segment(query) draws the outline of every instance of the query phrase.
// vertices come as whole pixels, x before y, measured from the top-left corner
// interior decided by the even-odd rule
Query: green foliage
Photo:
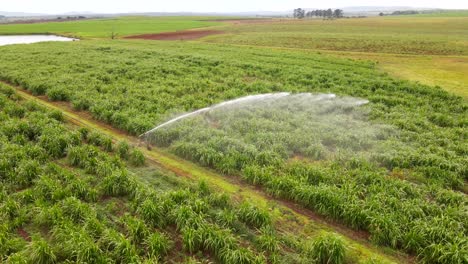
[[[121,141],[117,146],[116,151],[117,155],[121,158],[126,160],[129,159],[130,147],[127,141]]]
[[[143,166],[145,163],[146,158],[145,157],[141,150],[140,150],[136,148],[130,152],[129,160],[132,165],[137,166]]]
[[[150,232],[143,221],[135,217],[133,217],[129,215],[125,215],[123,221],[126,227],[128,234],[132,241],[136,244],[138,244],[142,243],[142,241],[146,239]]]
[[[32,241],[30,245],[28,247],[29,261],[30,263],[45,264],[49,264],[56,263],[57,259],[57,258],[52,248],[46,240],[40,237],[36,236],[34,236]]]
[[[219,261],[249,263],[257,260],[255,251],[245,246],[250,243],[243,232],[233,228],[234,219],[227,225],[221,223],[216,216],[219,209],[236,220],[236,206],[227,194],[212,191],[205,182],[194,184],[175,179],[152,167],[127,169],[118,156],[119,147],[115,156],[103,151],[101,135],[84,130],[72,131],[66,125],[56,121],[48,111],[31,105],[25,108],[23,120],[9,115],[0,121],[0,262],[16,263],[157,263],[172,253],[174,242],[181,238],[185,252],[177,252],[177,256],[200,251],[199,259],[203,261],[214,260]],[[147,182],[141,183],[134,176],[134,172],[149,170],[164,184],[164,189]],[[18,103],[6,98],[5,104],[12,106]],[[130,156],[134,150],[125,148]],[[202,252],[211,255],[204,257]],[[5,113],[1,107],[0,114]],[[41,236],[35,234],[39,230]]]
[[[228,264],[248,264],[261,263],[265,263],[263,259],[260,257],[256,257],[253,253],[253,252],[248,249],[244,248],[239,248],[241,249],[227,249],[222,252],[221,255],[222,262]]]
[[[147,224],[157,227],[159,226],[163,226],[165,223],[165,214],[166,212],[162,206],[160,205],[158,200],[153,200],[149,198],[147,198],[139,205],[137,211],[142,218],[144,219]]]
[[[87,140],[89,132],[90,132],[89,129],[82,127],[78,129],[79,132],[81,136],[82,141],[83,140]]]
[[[247,224],[257,228],[263,227],[268,225],[271,224],[271,220],[270,216],[267,211],[264,210],[252,204],[245,202],[239,206],[239,207],[238,211],[237,211],[239,219]]]
[[[201,248],[202,243],[201,238],[196,229],[188,227],[183,229],[182,230],[183,246],[185,250],[191,253],[193,253],[197,251]]]
[[[101,147],[106,151],[111,152],[113,148],[112,147],[112,140],[111,138],[100,133],[96,131],[97,132],[92,132],[87,135],[87,139],[89,143],[96,146]]]
[[[48,116],[53,119],[58,120],[56,121],[63,122],[65,120],[64,116],[62,112],[58,110],[53,110],[55,111],[51,111]]]
[[[145,244],[147,248],[147,253],[150,258],[155,258],[159,259],[166,255],[169,251],[171,248],[171,242],[167,237],[166,235],[159,233],[153,233],[145,240]]]
[[[224,28],[229,34],[209,36],[205,41],[227,44],[237,44],[253,46],[281,47],[314,50],[353,51],[372,53],[435,55],[467,55],[468,49],[456,41],[466,41],[466,37],[459,34],[459,30],[466,30],[467,17],[465,11],[461,11],[460,17],[456,19],[448,19],[436,14],[431,17],[424,17],[424,15],[418,15],[414,17],[394,17],[388,18],[370,17],[363,19],[342,19],[332,20],[310,19],[296,23],[287,22],[265,23],[242,23],[234,27],[228,25]]]
[[[437,264],[448,263],[454,263],[459,264],[468,262],[468,243],[465,238],[459,237],[455,241],[445,244],[432,244],[421,251],[420,255],[422,263],[433,263]]]
[[[138,262],[140,258],[138,256],[136,247],[127,239],[121,234],[112,230],[108,230],[108,232],[104,234],[103,243],[106,244],[109,251],[113,258],[119,263],[133,263]]]
[[[112,175],[108,176],[103,179],[102,186],[103,194],[111,196],[122,196],[129,195],[133,192],[134,188],[134,183],[129,177],[125,171],[115,171]]]
[[[280,244],[273,230],[269,228],[262,228],[262,231],[261,229],[262,234],[257,237],[256,242],[258,244],[261,249],[271,253],[278,252],[280,249]]]
[[[108,19],[89,19],[76,21],[46,22],[39,25],[33,24],[19,24],[3,25],[0,28],[0,34],[25,34],[30,33],[35,34],[47,32],[63,35],[69,35],[87,38],[110,38],[111,32],[114,28],[119,37],[142,34],[152,34],[160,32],[175,31],[209,26],[219,24],[218,22],[212,21],[207,21],[203,18],[183,17],[123,17]]]
[[[16,170],[16,177],[15,181],[21,186],[29,186],[32,184],[33,180],[40,176],[42,172],[39,162],[38,162],[34,160],[23,160],[18,166]]]
[[[306,114],[300,118],[275,111],[259,112],[264,118],[250,118],[251,122],[212,122],[214,116],[209,117],[210,126],[197,126],[197,122],[180,123],[154,136],[156,142],[183,157],[233,177],[239,176],[275,197],[296,202],[307,208],[350,227],[368,232],[375,243],[416,254],[428,263],[440,261],[451,262],[464,261],[466,238],[465,192],[467,179],[466,152],[466,102],[436,87],[394,79],[377,71],[373,63],[346,60],[299,50],[270,49],[183,42],[131,43],[126,41],[74,42],[0,47],[1,66],[0,79],[22,86],[36,95],[63,91],[77,108],[89,110],[93,117],[136,135],[143,133],[174,114],[198,109],[212,104],[247,95],[281,91],[327,93],[364,98],[370,101],[357,120],[366,124],[390,126],[394,134],[386,130],[349,129],[347,121],[340,133],[333,133],[320,123],[312,124]],[[30,187],[2,203],[0,208],[12,227],[28,221],[23,211],[31,208],[31,216],[45,227],[55,226],[75,215],[59,207],[73,195],[85,203],[110,199],[121,201],[122,211],[127,198],[133,204],[137,215],[149,225],[164,228],[173,223],[179,232],[187,235],[186,251],[208,250],[220,261],[219,249],[202,242],[207,236],[216,242],[218,236],[201,228],[211,223],[218,223],[235,233],[239,221],[256,228],[271,224],[270,214],[247,205],[231,208],[224,198],[198,193],[195,188],[135,201],[135,185],[122,170],[122,165],[96,148],[79,146],[82,140],[109,150],[111,144],[96,134],[90,135],[71,133],[59,122],[38,112],[30,112],[36,107],[21,104],[14,95],[0,96],[0,178],[2,186],[7,186],[6,197],[17,191],[16,172],[26,169],[25,160],[35,160],[42,166],[46,159],[55,161],[67,154],[69,165],[85,170],[70,169],[91,178],[83,184],[53,172],[30,178],[34,174],[22,173]],[[252,43],[295,47],[435,54],[465,54],[467,48],[461,46],[466,21],[458,19],[450,39],[422,40],[427,32],[414,39],[414,34],[390,33],[363,40],[361,29],[374,30],[365,25],[369,20],[353,20],[343,28],[347,31],[339,40],[329,41],[330,29],[346,21],[329,21],[325,24],[313,21],[289,27],[275,24],[242,26],[240,31],[276,29],[222,37],[225,42],[247,44]],[[133,261],[135,245],[119,238],[121,249],[131,253],[127,261]],[[369,149],[369,136],[384,141],[382,149]],[[103,246],[102,250],[114,261],[122,261],[114,250]],[[406,33],[418,31],[419,23],[403,23]],[[430,29],[432,36],[447,31],[445,23]],[[310,133],[302,127],[322,128],[327,133]],[[97,198],[96,190],[82,191],[88,186],[97,186],[104,196]],[[355,112],[344,106],[338,110],[354,118]],[[241,254],[229,242],[229,248],[221,252],[235,252],[225,256]],[[146,212],[136,207],[144,202]],[[297,38],[297,33],[304,30],[309,32]],[[90,219],[77,217],[81,223]],[[365,133],[365,137],[359,137],[354,133]],[[54,72],[50,74],[50,65],[54,65]],[[265,248],[274,248],[266,242]],[[396,34],[403,39],[392,38]]]
[[[66,90],[59,88],[52,88],[47,90],[46,95],[51,101],[65,101],[69,100],[69,96],[67,90]]]
[[[307,250],[307,254],[311,259],[315,263],[325,264],[336,263],[336,264],[345,263],[346,253],[346,247],[343,240],[338,236],[332,233],[328,233],[318,237],[314,239],[310,246]]]

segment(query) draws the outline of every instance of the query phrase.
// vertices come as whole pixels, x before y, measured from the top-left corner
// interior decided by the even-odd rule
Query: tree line
[[[404,11],[395,11],[389,14],[382,13],[384,12],[379,13],[379,16],[392,15],[410,15],[419,14],[419,12],[414,10],[406,10]]]
[[[296,8],[298,9],[294,9],[293,16],[295,18],[302,19],[306,17],[310,18],[311,17],[335,18],[342,18],[344,13],[343,14],[343,10],[339,9],[332,10],[331,8],[327,9],[319,9],[315,10],[307,11],[306,10],[301,8]]]

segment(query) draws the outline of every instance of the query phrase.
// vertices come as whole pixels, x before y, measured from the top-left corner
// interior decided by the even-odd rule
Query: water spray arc
[[[163,123],[148,131],[140,135],[141,138],[146,138],[146,136],[162,128],[182,120],[209,112],[214,110],[227,108],[228,107],[236,107],[251,106],[255,104],[282,102],[280,100],[286,100],[295,101],[301,104],[313,104],[327,102],[333,103],[337,98],[335,94],[321,94],[301,93],[293,94],[286,92],[280,92],[278,93],[270,93],[255,95],[251,95],[227,101],[204,108],[180,115],[168,121]],[[344,106],[358,106],[369,103],[365,100],[352,98],[341,98],[338,103]]]
[[[168,121],[163,123],[148,131],[139,136],[144,138],[147,135],[161,128],[169,125],[183,119],[194,116],[219,108],[231,105],[246,103],[252,102],[260,100],[273,99],[284,97],[291,94],[286,92],[282,92],[280,93],[271,93],[255,95],[246,96],[217,104],[210,107],[203,108],[192,112],[180,115]]]

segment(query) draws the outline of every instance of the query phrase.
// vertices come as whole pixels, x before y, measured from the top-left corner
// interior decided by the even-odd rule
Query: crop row
[[[211,258],[223,263],[290,263],[313,261],[324,263],[332,259],[344,264],[347,250],[343,241],[335,235],[327,234],[316,239],[309,245],[306,238],[289,238],[277,233],[271,213],[247,202],[236,204],[225,194],[213,191],[203,182],[196,184],[181,182],[171,189],[161,189],[143,184],[127,169],[126,160],[135,166],[142,166],[141,153],[123,141],[115,146],[109,138],[84,129],[73,130],[64,125],[61,113],[46,111],[34,103],[18,101],[14,91],[2,88],[0,96],[0,260],[9,263],[57,263],[61,262],[98,263],[155,263],[165,260],[196,261]]]
[[[464,194],[443,188],[438,185],[419,185],[389,176],[387,170],[381,168],[382,155],[378,151],[384,151],[390,147],[373,149],[371,153],[358,154],[355,150],[351,155],[344,155],[347,149],[338,144],[330,146],[315,143],[302,145],[307,150],[316,151],[299,151],[287,139],[294,139],[300,142],[302,138],[322,130],[333,133],[328,125],[333,122],[332,118],[321,128],[317,124],[314,131],[300,130],[304,133],[290,133],[288,138],[279,136],[289,124],[307,124],[306,120],[295,122],[294,118],[284,118],[285,122],[263,122],[269,125],[267,130],[257,118],[241,119],[236,111],[237,122],[229,118],[217,120],[210,116],[209,120],[217,124],[215,129],[202,121],[192,120],[155,132],[150,139],[156,143],[160,142],[175,153],[185,158],[216,169],[230,176],[238,175],[251,184],[262,187],[273,196],[294,201],[329,218],[340,221],[352,228],[369,232],[373,241],[378,244],[400,249],[418,255],[425,263],[462,263],[467,253],[467,239],[468,230],[466,205],[468,201]],[[331,147],[339,150],[329,155],[316,155],[326,151]],[[267,111],[273,116],[278,113],[270,106]],[[276,137],[265,137],[270,134],[269,129],[275,132]],[[386,144],[391,146],[399,143],[389,140]],[[314,134],[319,143],[324,141],[318,136]],[[351,135],[343,133],[344,138]],[[401,169],[400,173],[408,173]]]
[[[221,129],[215,133],[205,127],[187,127],[166,136],[166,145],[178,154],[229,175],[237,174],[275,194],[298,202],[309,208],[356,228],[369,231],[375,242],[417,254],[428,262],[458,261],[466,252],[466,199],[467,163],[466,156],[468,149],[466,142],[467,106],[462,98],[451,95],[440,88],[404,81],[399,81],[377,72],[372,64],[347,60],[341,60],[317,54],[289,51],[234,47],[197,43],[131,43],[111,42],[53,43],[1,48],[0,78],[13,84],[22,86],[37,95],[46,94],[50,99],[69,101],[76,110],[88,110],[96,118],[135,134],[144,132],[177,113],[193,110],[226,100],[252,94],[272,92],[312,92],[333,93],[367,99],[368,123],[392,127],[398,133],[383,143],[384,148],[366,153],[367,141],[360,142],[336,135],[322,139],[314,145],[300,130],[289,136],[252,129],[265,125],[260,122],[236,125],[239,134],[257,138],[255,143],[241,136],[237,141]],[[347,144],[348,153],[356,150],[363,153],[364,158],[347,155],[345,160],[335,159],[332,149],[335,144]],[[310,159],[317,160],[318,168],[326,170],[315,178],[301,174]],[[295,164],[299,169],[289,171],[289,159],[301,159],[303,155],[305,162]],[[305,141],[310,147],[295,153]],[[18,67],[25,60],[31,61],[27,66]],[[275,125],[283,126],[287,121]]]

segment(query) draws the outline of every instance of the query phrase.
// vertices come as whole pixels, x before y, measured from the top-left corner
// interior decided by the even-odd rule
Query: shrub
[[[268,212],[253,205],[246,202],[245,202],[239,207],[238,211],[238,215],[239,219],[245,223],[257,228],[268,225],[271,223],[270,214],[269,216]]]
[[[216,192],[215,193],[211,193],[207,198],[209,204],[214,207],[225,208],[229,206],[230,206],[230,197],[226,193],[222,193]]]
[[[147,248],[147,253],[150,258],[156,258],[160,259],[161,258],[168,253],[171,247],[171,242],[164,234],[158,233],[153,233],[145,240],[145,244]]]
[[[261,257],[257,258],[254,253],[250,250],[246,248],[241,248],[235,249],[225,248],[221,253],[221,259],[223,263],[228,264],[247,264],[262,263],[265,261],[261,261],[260,258]]]
[[[62,88],[52,88],[47,90],[46,95],[51,101],[68,101],[69,99],[69,95],[67,91]]]
[[[31,185],[34,179],[38,177],[42,170],[41,171],[40,165],[37,161],[33,160],[23,160],[19,165],[16,171],[17,182],[22,186],[26,187]]]
[[[0,85],[0,93],[5,95],[5,96],[9,97],[17,93],[16,92],[13,88],[12,88],[8,86],[1,84]]]
[[[84,111],[88,110],[91,106],[91,100],[87,98],[81,97],[77,98],[72,100],[72,105],[73,109],[77,110],[78,111]]]
[[[130,157],[129,159],[131,164],[135,166],[141,166],[145,164],[145,157],[142,152],[138,149],[133,149],[131,153],[130,152]]]
[[[78,199],[74,197],[69,197],[67,198],[61,202],[61,208],[64,216],[68,217],[71,220],[76,223],[85,222],[86,219],[90,218],[95,217],[95,212],[90,208],[88,204],[82,202]]]
[[[199,233],[196,229],[189,227],[187,227],[182,229],[183,248],[187,251],[191,253],[193,253],[197,251],[201,248],[203,241],[201,241],[201,237]]]
[[[149,198],[147,198],[138,206],[137,213],[144,219],[146,223],[155,227],[158,227],[163,225],[165,217],[165,213],[163,209],[157,201],[155,201]]]
[[[343,240],[337,235],[331,233],[327,233],[316,238],[312,243],[307,251],[307,254],[314,262],[322,264],[340,264],[345,262],[346,250]]]
[[[11,117],[23,118],[25,116],[26,110],[22,106],[14,105],[10,105],[12,106],[5,107],[4,112],[10,116]]]
[[[14,237],[12,234],[8,232],[8,228],[6,224],[2,223],[3,225],[0,226],[0,259],[3,259],[5,255],[6,256],[10,255],[11,254],[20,250],[24,247],[25,244],[23,239]]]
[[[32,94],[36,96],[40,95],[44,95],[46,93],[47,89],[46,85],[40,83],[36,83],[36,84],[29,85],[28,88],[32,93]]]
[[[257,237],[256,241],[259,246],[261,249],[272,253],[275,252],[279,251],[280,247],[279,242],[277,238],[274,233],[274,230],[269,228],[262,228],[262,234]]]
[[[117,150],[117,155],[121,158],[126,160],[129,159],[130,148],[129,144],[125,141],[121,141],[117,146],[116,152]]]
[[[128,240],[121,234],[117,234],[114,239],[112,247],[113,248],[112,252],[113,258],[117,260],[117,263],[139,263],[139,256],[138,256],[136,247]]]
[[[227,209],[223,209],[223,210],[218,213],[217,212],[216,219],[217,223],[222,226],[227,228],[229,227],[233,227],[236,222],[238,219],[236,214],[235,211],[229,210]]]
[[[135,217],[129,215],[125,215],[123,219],[124,224],[126,227],[128,234],[128,235],[134,243],[139,244],[146,238],[150,231],[149,230],[143,221]]]
[[[110,152],[111,150],[112,152],[112,140],[111,138],[101,134],[98,132],[91,132],[93,133],[89,133],[87,137],[89,143],[96,146],[101,147],[106,151]]]
[[[440,264],[451,263],[467,263],[468,257],[468,240],[464,237],[457,237],[454,242],[442,243],[435,243],[423,249],[419,255],[421,259],[422,263]]]
[[[51,127],[45,129],[42,134],[39,138],[39,145],[45,149],[49,155],[55,158],[59,158],[64,156],[67,147],[79,144],[79,138],[76,138],[75,134],[66,133],[65,131],[59,128],[55,127]]]
[[[52,110],[54,111],[50,111],[48,115],[51,118],[56,120],[60,122],[63,122],[64,120],[64,116],[62,112],[58,110]]]
[[[133,190],[135,186],[128,176],[126,171],[116,171],[113,175],[105,177],[102,183],[102,188],[105,195],[116,196],[122,196],[129,195]]]
[[[48,243],[46,240],[37,236],[33,236],[32,241],[29,246],[28,248],[29,258],[29,262],[31,263],[42,264],[48,264],[55,263],[57,259],[57,258],[52,248]]]
[[[82,140],[87,140],[89,132],[89,129],[85,128],[86,127],[82,127],[78,129],[78,131]]]

